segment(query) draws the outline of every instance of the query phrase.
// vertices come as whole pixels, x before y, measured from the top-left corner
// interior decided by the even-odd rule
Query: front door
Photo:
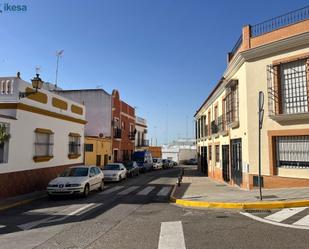
[[[230,181],[230,177],[229,162],[229,145],[222,145],[222,173],[224,181],[226,181],[226,182]]]
[[[97,155],[96,158],[96,166],[101,166],[101,155]]]
[[[208,169],[207,154],[207,147],[205,146],[201,148],[202,152],[201,161],[202,172],[203,172],[205,176],[208,176]]]
[[[104,156],[104,166],[108,164],[108,155],[106,153]]]
[[[241,139],[232,139],[231,142],[231,147],[232,145],[231,152],[231,162],[232,178],[236,184],[240,186],[242,183],[242,152]]]

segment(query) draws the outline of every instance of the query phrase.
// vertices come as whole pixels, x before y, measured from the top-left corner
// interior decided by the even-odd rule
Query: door
[[[201,148],[201,165],[202,171],[204,174],[204,175],[208,176],[208,169],[207,154],[207,148],[208,147],[204,146],[202,147]]]
[[[226,181],[226,182],[230,181],[230,177],[229,162],[229,145],[222,145],[222,173],[224,181]]]
[[[232,178],[235,183],[240,186],[242,183],[242,152],[241,139],[232,139],[231,142],[231,171]]]
[[[114,162],[117,162],[118,160],[118,150],[114,150]]]
[[[101,155],[97,155],[96,158],[96,166],[101,166]]]
[[[108,155],[106,153],[104,156],[104,166],[108,164]]]

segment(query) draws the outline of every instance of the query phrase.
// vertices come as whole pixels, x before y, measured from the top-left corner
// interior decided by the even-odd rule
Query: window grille
[[[35,134],[35,156],[39,157],[40,156],[53,156],[53,134],[49,133],[45,133],[37,132]]]
[[[0,144],[0,163],[8,163],[9,146],[9,140],[5,141],[4,143]],[[9,134],[9,124],[5,123],[0,123],[0,125],[5,127],[6,133],[7,134]]]
[[[230,86],[227,88],[226,107],[226,120],[227,124],[230,124],[236,121],[238,121],[238,84],[233,84],[235,85]]]
[[[79,155],[80,153],[80,145],[81,147],[80,141],[80,137],[78,136],[69,136],[69,154],[72,155]]]
[[[216,158],[216,162],[219,162],[220,160],[220,147],[221,146],[217,145],[215,147]]]
[[[276,137],[276,141],[277,163],[277,167],[288,167],[305,168],[309,167],[309,136],[279,136],[281,137]]]
[[[306,60],[300,60],[287,63],[281,65],[281,81],[282,101],[283,113],[287,114],[308,112],[307,80],[306,69]]]
[[[211,145],[207,148],[210,148],[208,149],[209,151],[209,160],[212,160],[212,146]]]

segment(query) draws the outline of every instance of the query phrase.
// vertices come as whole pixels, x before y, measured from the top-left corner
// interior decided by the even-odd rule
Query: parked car
[[[136,161],[138,165],[139,169],[140,167],[140,172],[146,172],[152,170],[153,167],[152,156],[150,151],[144,150],[146,151],[138,151],[134,152],[133,157],[133,161]]]
[[[171,167],[169,160],[165,159],[162,159],[163,169],[166,169]]]
[[[90,191],[97,189],[102,191],[104,187],[104,175],[100,168],[93,166],[88,167],[84,166],[76,166],[68,168],[61,174],[56,178],[49,182],[47,188],[47,192],[49,196],[56,195],[61,195],[82,194],[86,197],[88,196]]]
[[[139,170],[140,170],[136,162],[134,161],[127,161],[129,162],[125,162],[124,165],[126,167],[127,171],[127,176],[138,176],[139,174]]]
[[[179,164],[175,161],[172,161],[171,159],[171,161],[173,165],[173,166],[177,166]]]
[[[121,163],[110,163],[106,165],[105,165],[103,169],[102,169],[104,173],[105,181],[121,181],[122,179],[126,179],[127,175],[127,170],[123,164]]]
[[[163,165],[162,160],[161,158],[153,158],[153,168],[156,169],[162,169]]]
[[[168,159],[167,162],[168,160],[168,164],[169,168],[173,168],[174,166],[174,165],[173,161]]]
[[[190,165],[197,165],[198,164],[197,159],[193,158],[192,158],[188,160],[187,160],[185,164]]]

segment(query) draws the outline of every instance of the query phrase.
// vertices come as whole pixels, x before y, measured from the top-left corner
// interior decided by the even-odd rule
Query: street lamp
[[[34,90],[36,91],[26,92],[19,92],[19,99],[27,97],[30,95],[34,94],[38,92],[38,89],[41,89],[43,84],[43,82],[41,78],[40,78],[38,73],[37,72],[36,77],[35,77],[31,80],[32,84],[32,88],[36,89]]]

